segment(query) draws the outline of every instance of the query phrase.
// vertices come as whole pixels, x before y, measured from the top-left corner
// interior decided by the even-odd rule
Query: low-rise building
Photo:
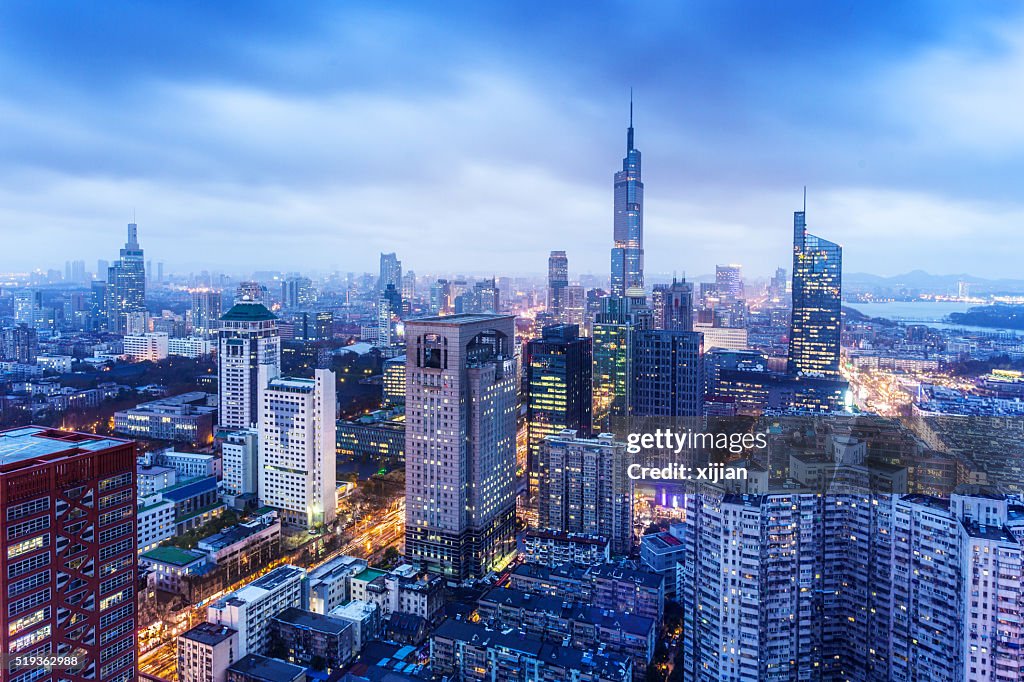
[[[208,606],[207,618],[208,622],[231,627],[239,632],[239,653],[243,655],[251,653],[265,653],[268,642],[271,618],[290,607],[302,607],[302,583],[306,574],[305,570],[296,566],[286,565],[276,569]]]
[[[346,555],[342,555],[331,560],[310,572],[307,583],[309,609],[317,613],[326,614],[352,599],[350,588],[350,579],[366,570],[368,565],[366,560]]]
[[[147,361],[156,362],[167,358],[169,337],[166,332],[148,332],[150,333],[126,335],[123,339],[124,353],[134,361],[138,362]]]
[[[148,569],[148,583],[151,588],[184,595],[186,586],[185,580],[188,576],[205,574],[210,567],[205,553],[173,547],[158,547],[140,554],[139,559],[140,572]]]
[[[686,528],[685,524],[673,524],[668,531],[650,534],[642,536],[640,546],[641,551],[640,555],[642,564],[651,571],[662,576],[664,580],[666,598],[675,599],[676,588],[677,564],[684,559],[686,552],[686,546],[684,539]]]
[[[631,660],[624,655],[603,651],[583,651],[546,642],[508,630],[492,630],[480,625],[448,619],[431,636],[431,662],[435,671],[462,681],[519,682],[629,682],[634,679]]]
[[[203,622],[177,637],[177,669],[179,682],[226,682],[227,669],[237,657],[239,644],[237,631],[231,628]]]
[[[206,553],[212,563],[218,566],[229,566],[247,561],[260,562],[271,559],[280,548],[281,525],[274,511],[270,511],[249,521],[232,526],[197,542],[197,549]]]
[[[338,670],[353,658],[353,623],[341,619],[296,608],[288,608],[274,617],[271,624],[271,638],[275,645],[287,652],[287,661],[309,667],[316,662],[321,662],[328,673]]]
[[[381,628],[380,609],[375,603],[359,600],[353,600],[332,610],[328,615],[352,624],[353,655],[358,655],[365,643],[377,637]]]
[[[610,544],[607,538],[593,535],[547,530],[527,530],[522,539],[525,560],[530,563],[536,563],[551,567],[569,563],[579,566],[589,566],[608,562],[610,558]]]
[[[277,659],[259,655],[249,654],[232,664],[227,670],[226,678],[227,682],[307,682],[307,676],[303,667]]]
[[[206,446],[213,442],[213,429],[217,408],[207,405],[208,393],[194,392],[159,400],[142,403],[131,409],[114,412],[114,431],[131,437],[163,440],[186,443],[196,446]]]

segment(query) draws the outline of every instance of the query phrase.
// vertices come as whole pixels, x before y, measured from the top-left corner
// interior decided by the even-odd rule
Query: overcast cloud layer
[[[740,262],[755,276],[789,264],[792,215],[807,184],[810,230],[845,245],[846,270],[891,275],[914,269],[992,277],[1021,277],[1018,254],[1024,246],[1024,15],[1016,3],[704,2],[509,4],[503,9],[481,3],[360,5],[332,3],[137,3],[119,9],[105,3],[15,2],[0,5],[0,271],[62,266],[65,259],[114,258],[134,208],[146,256],[174,270],[374,270],[379,250],[397,250],[406,267],[421,272],[541,272],[549,249],[567,249],[572,272],[606,274],[611,235],[611,178],[624,153],[629,87],[636,89],[636,142],[645,157],[647,271],[709,273],[716,263]]]

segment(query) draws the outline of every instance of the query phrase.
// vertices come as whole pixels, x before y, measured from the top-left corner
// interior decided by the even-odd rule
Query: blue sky
[[[715,263],[740,262],[755,276],[789,264],[792,214],[808,184],[808,224],[814,232],[845,245],[846,270],[891,275],[915,269],[996,277],[1022,276],[1016,255],[1024,246],[1024,11],[1019,4],[943,2],[704,2],[516,3],[108,3],[8,2],[0,10],[0,271],[61,266],[67,258],[114,258],[134,208],[147,257],[165,261],[171,270],[329,269],[374,270],[379,250],[397,250],[406,267],[421,272],[542,272],[549,249],[567,249],[572,273],[606,273],[612,227],[611,176],[622,162],[630,86],[635,90],[637,143],[645,158],[647,271],[712,273]]]

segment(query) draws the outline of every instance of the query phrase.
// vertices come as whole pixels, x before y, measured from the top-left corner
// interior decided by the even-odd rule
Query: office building
[[[106,299],[107,327],[108,331],[121,334],[129,333],[129,316],[135,314],[145,314],[146,278],[143,251],[138,242],[137,224],[131,222],[128,226],[128,236],[126,244],[120,251],[120,258],[109,267],[106,277]],[[146,330],[139,328],[139,333]]]
[[[527,467],[531,489],[535,491],[537,482],[537,454],[545,437],[561,433],[564,429],[573,429],[582,437],[589,437],[592,425],[592,379],[593,363],[591,338],[580,337],[578,325],[554,325],[543,328],[541,338],[531,340],[526,347],[526,394],[528,441]]]
[[[839,245],[811,234],[806,229],[806,210],[794,212],[794,232],[792,290],[792,311],[789,356],[789,371],[795,375],[837,379],[839,375],[841,322],[842,249]]]
[[[383,371],[383,392],[382,401],[385,406],[404,405],[405,401],[405,370],[406,358],[404,354],[384,360]]]
[[[221,443],[221,456],[223,472],[222,486],[225,493],[233,497],[254,494],[258,491],[258,450],[259,432],[255,429],[221,429],[216,434]]]
[[[289,564],[276,569],[221,598],[208,607],[207,621],[216,625],[222,625],[236,630],[239,636],[238,651],[239,655],[265,652],[268,644],[271,619],[286,608],[302,606],[302,585],[306,572],[300,568]]]
[[[277,319],[262,303],[242,298],[221,319],[218,338],[219,392],[219,426],[231,429],[247,429],[255,427],[258,414],[259,374],[262,367],[268,379],[280,375],[281,357],[280,340],[277,327]]]
[[[396,253],[380,253],[380,265],[378,283],[378,292],[383,293],[390,284],[396,291],[401,292],[403,287],[402,268],[402,263],[397,257]]]
[[[222,313],[222,294],[221,290],[203,289],[195,289],[190,291],[190,307],[188,313],[188,325],[189,333],[200,338],[212,338],[216,335]]]
[[[623,169],[614,175],[614,243],[611,253],[611,294],[622,298],[631,287],[644,287],[643,263],[644,259],[643,242],[643,184],[641,178],[641,155],[634,145],[632,100],[630,106],[630,123],[627,133],[626,155],[623,161]]]
[[[4,513],[5,550],[0,556],[4,588],[0,645],[7,655],[76,653],[80,658],[80,667],[66,674],[42,669],[3,670],[2,679],[53,682],[59,679],[93,679],[115,682],[136,681],[136,582],[138,575],[134,442],[40,427],[26,427],[0,432],[0,509]],[[68,500],[90,501],[86,505]]]
[[[237,631],[225,626],[204,622],[192,628],[177,638],[177,669],[179,682],[226,682],[227,669],[239,657],[239,640]]]
[[[337,456],[356,462],[372,462],[385,469],[403,465],[405,461],[405,442],[406,424],[403,414],[380,410],[350,421],[338,421],[337,426]]]
[[[285,525],[310,529],[322,524],[330,524],[336,518],[336,396],[335,375],[331,370],[317,369],[313,379],[267,377],[264,369],[261,373],[258,456],[258,492],[263,503],[278,510]]]
[[[699,332],[647,329],[635,331],[632,336],[632,385],[629,397],[630,414],[637,416],[691,417],[703,415],[703,396],[704,388],[701,356],[703,352],[703,339]]]
[[[560,323],[564,321],[567,303],[567,289],[569,284],[568,261],[565,251],[551,251],[548,262],[548,288],[547,311],[553,320]]]
[[[134,408],[114,412],[114,432],[136,438],[144,438],[170,441],[189,444],[193,446],[204,446],[212,443],[216,408],[207,403],[213,397],[203,392],[192,392],[139,404]]]
[[[570,429],[544,439],[538,453],[538,525],[539,529],[607,537],[615,554],[627,554],[632,547],[632,481],[626,474],[627,463],[624,444],[616,442],[611,434],[602,434],[595,438],[580,438],[576,431]]]
[[[159,332],[150,332],[145,334],[131,335],[126,335],[123,340],[124,346],[124,354],[130,357],[133,361],[140,362],[145,361],[156,362],[167,358],[169,351],[169,339],[167,333]]]
[[[749,331],[744,327],[717,327],[712,323],[698,323],[694,325],[694,330],[701,333],[703,337],[703,345],[705,352],[713,349],[744,350],[748,348]]]
[[[657,329],[680,331],[693,331],[693,285],[684,280],[679,281],[674,278],[670,285],[657,285],[652,292],[652,309],[654,320],[653,326]]]
[[[282,283],[282,306],[285,308],[295,308],[304,307],[312,305],[316,302],[316,292],[310,279],[305,277],[292,276],[285,279]]]
[[[514,353],[515,328],[513,316],[464,314],[415,320],[407,322],[406,407],[406,558],[454,580],[481,577],[504,564],[514,553],[516,425],[518,375]]]

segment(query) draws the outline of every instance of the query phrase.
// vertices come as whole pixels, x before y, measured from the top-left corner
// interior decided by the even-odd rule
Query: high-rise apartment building
[[[277,327],[277,318],[262,303],[244,299],[239,301],[221,317],[218,346],[219,382],[219,425],[231,429],[254,428],[258,414],[259,371],[261,367],[267,367],[267,378],[274,378],[280,374],[281,358],[280,340]]]
[[[548,288],[547,311],[556,322],[563,322],[567,300],[567,289],[569,284],[568,261],[565,251],[551,251],[548,262]]]
[[[401,262],[397,257],[396,253],[380,253],[380,265],[378,283],[378,291],[383,293],[388,285],[393,285],[396,290],[401,292],[403,284],[402,277],[402,266]]]
[[[839,245],[808,233],[806,226],[806,211],[794,212],[794,233],[792,289],[792,315],[789,351],[789,371],[795,375],[834,378],[839,378],[841,322],[841,296],[842,250]]]
[[[612,434],[602,434],[594,438],[583,438],[576,430],[568,429],[544,439],[538,450],[538,527],[542,529],[601,536],[609,539],[614,552],[627,555],[632,547],[632,481],[627,475],[627,461],[624,444],[615,442]]]
[[[190,292],[191,304],[188,314],[189,330],[192,335],[209,338],[215,335],[219,326],[219,322],[222,312],[222,296],[221,291],[208,289],[195,289]]]
[[[324,369],[315,370],[313,379],[269,376],[265,365],[260,374],[258,489],[261,502],[280,511],[283,524],[311,529],[318,525],[331,523],[336,517],[337,498],[336,487],[336,389],[334,372]]]
[[[136,446],[130,441],[37,427],[26,427],[0,432],[0,509],[4,519],[0,567],[3,589],[0,593],[0,646],[6,654],[0,680],[40,682],[100,680],[107,682],[133,682],[136,678],[136,587],[137,581]],[[47,669],[37,666],[14,667],[13,654],[71,656],[79,658],[77,667]]]
[[[643,184],[641,178],[641,152],[634,147],[633,109],[631,100],[630,107],[630,123],[627,133],[627,153],[623,160],[623,169],[614,175],[614,245],[611,251],[611,288],[613,296],[625,296],[629,287],[644,287],[643,212]]]
[[[126,244],[120,251],[120,258],[111,265],[107,274],[106,306],[108,330],[122,334],[127,333],[129,313],[145,313],[146,277],[143,251],[138,241],[137,224],[131,222],[128,226],[128,235]]]
[[[516,426],[518,374],[514,355],[515,329],[513,316],[470,314],[457,315],[424,318],[407,322],[406,412],[406,555],[413,562],[455,580],[482,576],[500,566],[514,554]]]
[[[530,341],[526,347],[526,362],[528,451],[527,462],[531,490],[536,490],[537,454],[545,437],[560,433],[566,429],[574,429],[583,437],[589,437],[592,423],[592,379],[593,363],[591,338],[579,337],[579,328],[575,325],[554,325],[543,328],[541,337]]]

